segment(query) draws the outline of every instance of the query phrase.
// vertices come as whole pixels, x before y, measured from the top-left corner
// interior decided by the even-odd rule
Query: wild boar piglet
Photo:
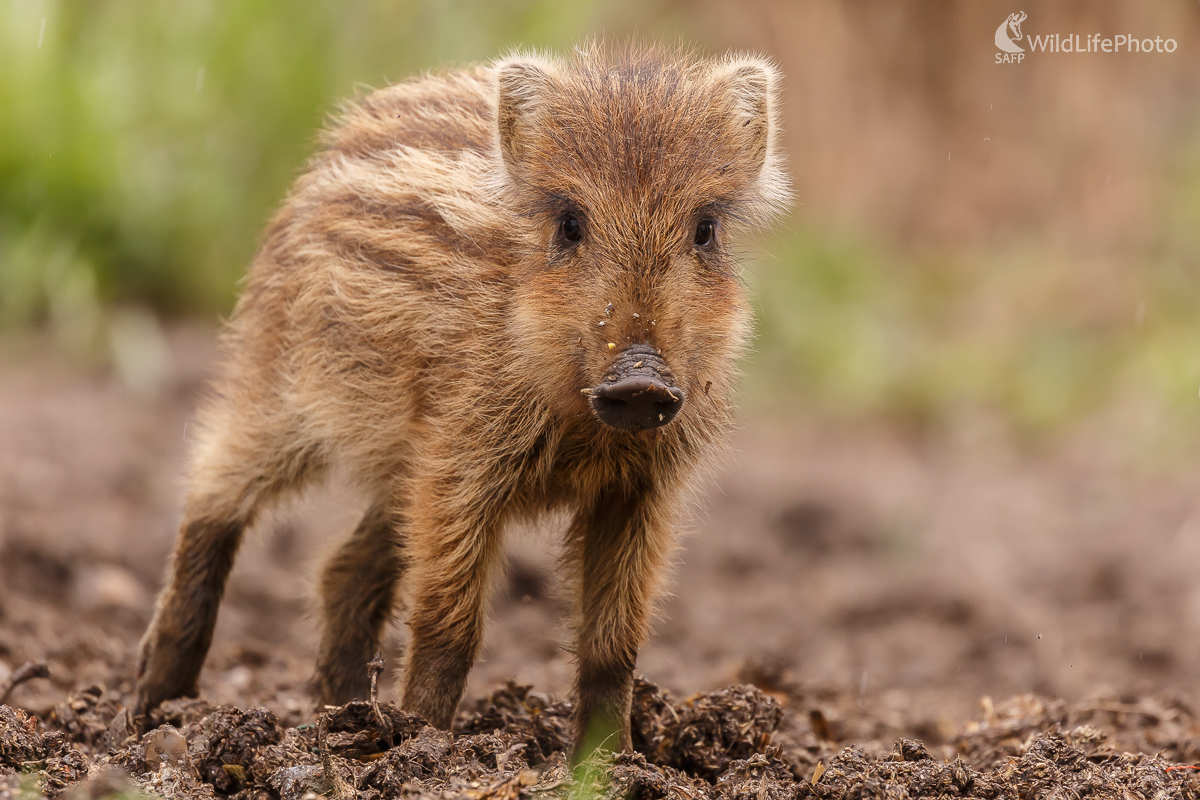
[[[338,704],[367,695],[367,667],[387,622],[404,605],[411,634],[402,690],[402,706],[448,729],[480,646],[487,588],[502,561],[502,533],[509,523],[568,508],[565,567],[576,606],[575,755],[597,746],[628,749],[632,674],[673,540],[672,525],[699,469],[716,451],[731,425],[737,359],[748,337],[750,314],[730,240],[740,228],[763,225],[784,208],[788,192],[778,142],[776,69],[765,59],[740,55],[709,59],[667,48],[588,44],[563,57],[521,52],[489,65],[415,79],[371,93],[347,106],[270,224],[224,336],[225,366],[200,414],[183,517],[165,585],[140,648],[137,713],[175,696],[195,694],[228,575],[244,532],[266,506],[342,463],[371,500],[360,523],[322,569],[320,597],[323,633],[313,686],[319,702]]]

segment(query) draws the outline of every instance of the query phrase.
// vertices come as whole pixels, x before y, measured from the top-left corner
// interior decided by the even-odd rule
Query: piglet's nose
[[[684,394],[681,389],[669,387],[661,381],[649,375],[636,375],[623,378],[615,382],[602,384],[591,392],[591,403],[601,421],[614,428],[625,430],[652,429],[666,424],[674,418],[683,404]]]

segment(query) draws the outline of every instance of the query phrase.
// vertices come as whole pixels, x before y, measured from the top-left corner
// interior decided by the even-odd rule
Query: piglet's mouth
[[[685,391],[672,385],[673,375],[658,351],[646,345],[636,344],[626,348],[618,355],[609,369],[603,382],[586,392],[593,411],[602,423],[612,428],[625,431],[648,430],[666,425],[679,413],[685,401]]]

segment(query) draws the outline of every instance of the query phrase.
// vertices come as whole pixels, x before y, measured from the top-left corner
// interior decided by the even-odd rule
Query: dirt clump
[[[647,754],[656,765],[671,767],[713,782],[736,760],[749,758],[764,751],[771,741],[771,736],[782,720],[782,708],[779,702],[752,685],[739,685],[695,696],[676,706],[667,694],[645,681],[637,681],[634,692],[633,735],[634,746]]]
[[[5,705],[0,705],[0,797],[6,797],[8,788],[13,782],[5,779],[11,775],[36,773],[43,792],[48,796],[57,796],[67,787],[88,777],[89,760],[84,753],[73,748],[69,736],[61,731],[43,729],[36,717]]]
[[[49,722],[54,728],[64,733],[74,742],[92,747],[96,746],[103,740],[122,708],[120,697],[98,686],[90,686],[69,694],[65,702],[56,705],[50,713]]]
[[[574,709],[570,702],[555,702],[546,695],[533,691],[531,686],[510,681],[489,696],[475,702],[459,714],[455,727],[457,733],[469,735],[502,731],[516,739],[515,744],[521,745],[522,757],[530,766],[540,766],[555,754],[563,751],[569,746],[571,717]]]
[[[37,719],[18,710],[0,704],[0,768],[19,768],[25,763],[44,759],[46,755],[46,741],[39,728]]]

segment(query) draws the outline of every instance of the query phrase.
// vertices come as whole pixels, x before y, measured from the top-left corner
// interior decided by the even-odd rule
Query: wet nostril
[[[602,421],[612,427],[623,430],[652,429],[666,424],[674,418],[683,404],[684,392],[676,387],[670,387],[655,378],[643,375],[626,377],[615,382],[606,382],[591,391],[591,406]]]

